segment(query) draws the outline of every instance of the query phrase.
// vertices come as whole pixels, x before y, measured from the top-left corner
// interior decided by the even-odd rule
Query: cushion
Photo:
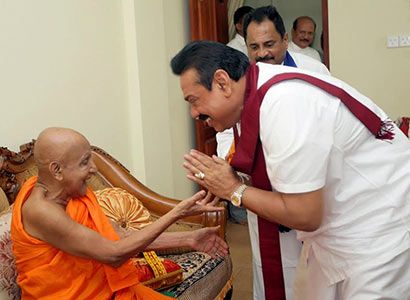
[[[102,208],[106,216],[114,222],[118,226],[126,230],[138,230],[152,223],[152,219],[150,213],[136,197],[121,188],[105,188],[107,189],[99,190],[94,192],[100,205]]]
[[[2,188],[0,188],[0,212],[1,212],[5,210],[9,207],[9,204],[8,199]]]
[[[0,253],[1,251],[0,260],[0,299],[11,299],[15,300],[20,299],[20,289],[16,282],[17,276],[17,271],[16,267],[14,263],[14,257],[11,248],[12,244],[10,230],[13,205],[8,208],[0,214]]]
[[[175,297],[181,300],[198,300],[223,299],[232,287],[232,262],[230,256],[228,255],[224,258],[219,257],[216,259],[212,259],[208,254],[201,252],[191,252],[177,255],[167,255],[163,257],[173,261],[182,266],[184,281],[178,285],[165,290],[174,293]]]

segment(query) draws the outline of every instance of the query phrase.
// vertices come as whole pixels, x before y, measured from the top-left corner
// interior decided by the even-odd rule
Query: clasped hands
[[[210,192],[221,199],[225,199],[229,200],[234,191],[241,185],[241,181],[236,173],[229,164],[228,162],[214,155],[211,157],[196,150],[191,150],[189,153],[184,155],[184,160],[183,166],[190,172],[186,175],[189,179],[205,187]]]

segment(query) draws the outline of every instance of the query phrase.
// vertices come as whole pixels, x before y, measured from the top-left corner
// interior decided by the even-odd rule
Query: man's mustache
[[[267,56],[263,57],[258,57],[255,59],[257,63],[258,62],[262,62],[272,60],[276,59],[275,58],[274,56]]]
[[[305,42],[309,43],[311,42],[307,39],[300,39],[301,42]]]

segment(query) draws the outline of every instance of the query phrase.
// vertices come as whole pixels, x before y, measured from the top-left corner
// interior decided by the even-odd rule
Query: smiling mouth
[[[196,116],[196,120],[199,120],[204,121],[204,124],[205,122],[207,126],[212,127],[210,124],[211,119],[210,116],[201,114],[197,117]]]
[[[205,121],[209,118],[211,118],[207,115],[201,114],[197,117],[196,116],[196,120],[200,120]]]

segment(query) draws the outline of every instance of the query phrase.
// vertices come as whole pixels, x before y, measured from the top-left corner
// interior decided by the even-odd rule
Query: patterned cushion
[[[182,266],[184,280],[181,284],[166,290],[166,291],[174,293],[179,300],[200,300],[223,299],[232,286],[232,262],[229,255],[224,258],[212,259],[208,254],[201,252],[192,252],[176,255],[169,255],[163,256],[177,263]]]
[[[20,289],[16,282],[17,276],[17,270],[14,263],[14,257],[12,253],[11,246],[12,245],[10,231],[11,222],[11,218],[13,206],[10,206],[7,210],[3,211],[0,216],[0,282],[0,299],[10,299],[15,300],[20,299]]]

